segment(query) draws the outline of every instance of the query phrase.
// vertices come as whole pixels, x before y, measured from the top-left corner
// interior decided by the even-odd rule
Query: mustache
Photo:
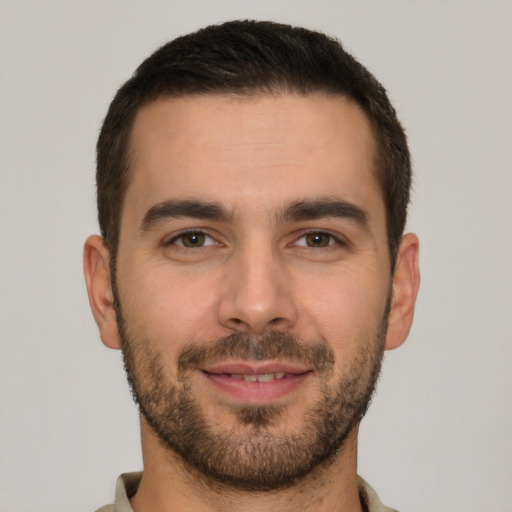
[[[178,375],[191,370],[197,369],[203,365],[216,363],[227,359],[250,360],[284,360],[304,364],[311,367],[315,372],[326,374],[333,372],[335,359],[333,351],[323,343],[305,343],[292,334],[278,331],[270,331],[260,336],[253,336],[241,333],[237,333],[219,339],[206,345],[190,344],[185,347],[178,358]]]

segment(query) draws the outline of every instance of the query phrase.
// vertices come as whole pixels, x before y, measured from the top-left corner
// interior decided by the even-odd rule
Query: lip
[[[313,373],[311,369],[289,362],[234,361],[225,362],[201,368],[201,372],[206,378],[217,390],[238,402],[249,404],[261,404],[274,402],[292,393],[304,385],[312,377]],[[241,380],[232,375],[265,375],[277,374],[285,374],[284,377],[264,382]]]
[[[282,372],[288,374],[293,374],[298,375],[310,371],[311,368],[292,363],[293,362],[275,361],[225,361],[220,363],[212,365],[208,365],[201,368],[205,372],[213,374],[236,374],[257,375]]]

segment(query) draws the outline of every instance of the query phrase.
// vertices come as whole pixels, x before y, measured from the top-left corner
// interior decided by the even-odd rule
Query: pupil
[[[310,234],[308,237],[308,241],[310,246],[326,246],[328,242],[328,237],[322,234],[321,234],[315,233],[317,234]]]
[[[192,233],[187,235],[184,239],[184,245],[189,246],[187,247],[201,246],[204,240],[204,235],[200,233]]]

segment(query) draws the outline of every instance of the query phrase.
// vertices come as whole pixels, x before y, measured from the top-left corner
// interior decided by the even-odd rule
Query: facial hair
[[[388,317],[387,310],[375,333],[357,344],[361,349],[345,367],[343,374],[334,379],[335,359],[333,351],[323,343],[307,343],[288,333],[272,331],[258,337],[241,334],[235,334],[210,343],[187,345],[179,355],[176,375],[164,365],[162,357],[150,340],[129,333],[118,305],[117,312],[125,368],[134,399],[140,411],[165,448],[179,455],[187,467],[197,470],[209,481],[248,491],[266,491],[289,487],[318,467],[327,467],[334,459],[349,434],[362,419],[370,403],[381,368]],[[294,433],[278,433],[279,420],[286,414],[286,405],[257,405],[232,407],[238,423],[236,430],[222,430],[209,423],[192,391],[191,374],[202,365],[222,361],[229,358],[240,360],[277,360],[303,363],[313,370],[318,383],[320,398],[306,409],[300,430]]]

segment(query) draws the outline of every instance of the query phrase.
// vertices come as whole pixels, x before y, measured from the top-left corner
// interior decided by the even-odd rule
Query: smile
[[[251,374],[229,374],[230,377],[236,380],[243,380],[247,382],[270,382],[270,381],[283,379],[287,374],[283,372],[276,373],[271,373],[255,375]]]
[[[243,403],[270,403],[283,398],[291,394],[299,388],[305,385],[314,372],[308,368],[301,367],[291,363],[265,363],[229,362],[202,369],[201,373],[207,378],[207,382],[213,386],[217,397],[224,396],[228,399]]]

